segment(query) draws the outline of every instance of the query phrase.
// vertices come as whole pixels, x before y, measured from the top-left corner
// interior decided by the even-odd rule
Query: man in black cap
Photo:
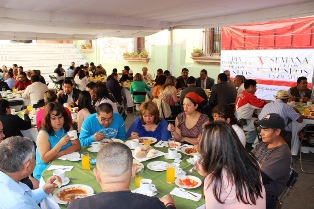
[[[261,166],[261,171],[263,182],[266,192],[266,209],[270,209],[275,208],[276,204],[278,201],[278,197],[283,191],[288,181],[290,176],[291,166],[291,155],[290,150],[287,144],[281,136],[281,132],[285,126],[284,119],[279,115],[275,113],[271,113],[264,116],[262,120],[257,121],[256,123],[261,129],[261,133],[262,141],[251,151],[255,156],[259,162]]]

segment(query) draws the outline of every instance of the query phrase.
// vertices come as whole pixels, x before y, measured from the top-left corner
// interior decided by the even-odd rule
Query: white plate
[[[149,194],[147,193],[143,193],[140,188],[136,188],[138,189],[132,190],[133,193],[141,194],[149,196]],[[151,190],[152,192],[152,196],[158,195],[156,194],[158,193],[156,188],[155,188]]]
[[[130,145],[131,141],[132,140],[127,140],[126,142],[125,140],[125,145],[126,145],[131,149],[133,150],[135,148],[131,148],[131,143]]]
[[[182,170],[182,171],[178,173],[176,171],[175,177],[186,176],[186,172]]]
[[[81,158],[69,158],[71,159],[67,159],[72,162],[76,162],[81,160]]]
[[[91,148],[93,147],[90,147],[86,149],[90,152],[94,152],[95,153],[99,152],[99,150],[97,151],[93,149]]]
[[[62,181],[62,186],[64,186],[68,184],[69,184],[70,180],[68,177],[65,177],[65,181],[63,183]]]
[[[105,139],[101,140],[101,142],[105,142],[111,140],[115,142],[126,143],[124,141],[120,139],[113,138],[111,139]]]
[[[66,186],[58,189],[53,195],[53,197],[54,201],[58,203],[59,204],[67,204],[67,202],[65,201],[60,200],[57,196],[57,194],[58,194],[62,191],[69,188],[79,187],[85,189],[87,192],[87,196],[90,196],[94,194],[94,190],[89,186],[81,184],[74,184],[72,185]]]
[[[132,154],[134,158],[140,162],[142,162],[155,158],[159,157],[164,155],[165,153],[158,150],[157,151],[157,152],[153,157],[149,158],[137,158],[134,153],[134,150],[132,150]]]
[[[187,176],[181,176],[176,178],[175,180],[175,184],[180,187],[187,189],[191,189],[199,187],[202,183],[202,182],[199,178],[195,176],[190,176],[191,175]],[[197,183],[198,184],[193,187],[183,186],[179,184],[179,182],[180,178],[182,180],[186,179],[188,176],[190,180],[191,179],[197,182]]]
[[[188,146],[181,147],[180,151],[185,154],[188,155],[194,156],[192,155],[196,154],[194,153],[189,154],[185,152],[185,149],[189,148],[193,148],[195,146],[191,145],[186,145]]]
[[[152,137],[140,137],[140,139],[139,140],[144,138],[149,139],[151,139],[151,144],[158,142],[157,141],[157,139]],[[144,143],[139,143],[142,144]]]
[[[166,170],[167,162],[161,161],[152,161],[154,162],[150,162],[147,166],[147,168],[153,171],[164,171]]]
[[[177,153],[177,157],[175,158],[169,158],[168,153],[165,153],[164,157],[167,159],[180,159],[182,157],[181,153]]]

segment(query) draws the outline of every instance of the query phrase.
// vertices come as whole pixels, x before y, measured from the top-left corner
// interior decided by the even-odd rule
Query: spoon
[[[179,190],[183,192],[186,192],[190,194],[195,197],[197,197],[197,196],[190,192],[185,190],[184,188],[180,187],[179,186]]]

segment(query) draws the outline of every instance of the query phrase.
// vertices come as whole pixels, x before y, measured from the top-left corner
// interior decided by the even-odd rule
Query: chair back
[[[146,92],[144,92],[134,91],[132,95],[139,96],[140,95],[144,96],[148,93]]]

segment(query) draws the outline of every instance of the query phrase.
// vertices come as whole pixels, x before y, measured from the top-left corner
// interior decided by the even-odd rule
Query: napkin
[[[183,191],[179,190],[179,188],[175,187],[170,193],[170,195],[174,195],[179,197],[189,199],[195,201],[199,201],[201,199],[202,195],[200,194],[188,191],[189,190]],[[196,196],[191,195],[194,194]],[[192,194],[190,194],[191,192]]]
[[[168,142],[164,141],[160,141],[153,146],[158,147],[164,147],[168,145]]]
[[[60,157],[57,159],[66,160],[80,160],[81,158],[80,159],[80,154],[77,152],[72,152],[74,153],[67,154]]]
[[[68,166],[56,165],[52,165],[46,170],[52,170],[61,169],[65,171],[71,171],[72,170],[74,166]]]
[[[157,162],[153,164],[152,163],[152,168],[155,170],[166,170],[167,163],[165,162]]]

